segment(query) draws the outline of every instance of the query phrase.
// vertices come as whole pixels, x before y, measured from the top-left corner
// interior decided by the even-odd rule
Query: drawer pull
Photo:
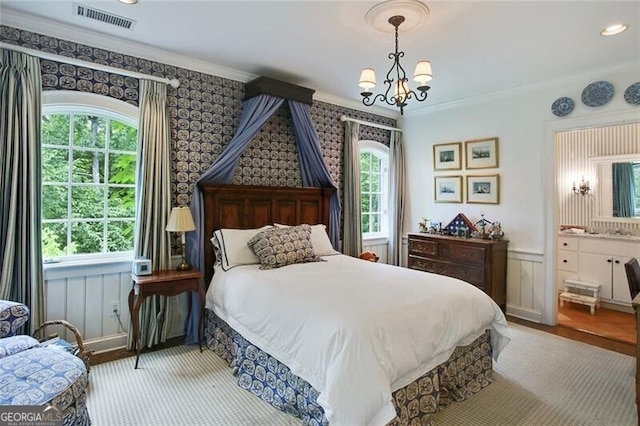
[[[612,259],[607,259],[607,262],[610,263],[612,262]]]
[[[619,260],[615,260],[615,263],[618,264],[621,262]]]
[[[566,243],[563,243],[563,246],[568,246],[568,243],[564,242]]]
[[[564,259],[563,262],[564,263],[568,263],[568,260]]]

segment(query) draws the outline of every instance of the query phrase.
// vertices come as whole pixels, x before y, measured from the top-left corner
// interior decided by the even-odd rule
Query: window
[[[640,216],[640,162],[633,162],[633,168],[635,192],[635,198],[634,196],[635,204],[636,216]]]
[[[44,103],[42,124],[42,245],[44,260],[79,255],[90,255],[131,252],[134,242],[137,156],[137,130],[135,120],[108,109],[84,105],[48,106]]]
[[[388,147],[380,143],[372,141],[360,141],[360,171],[361,193],[361,223],[363,238],[367,238],[386,237],[388,232],[387,228],[388,182]]]

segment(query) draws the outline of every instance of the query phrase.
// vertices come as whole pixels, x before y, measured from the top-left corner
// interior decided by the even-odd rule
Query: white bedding
[[[388,265],[369,262],[342,255],[324,257],[328,261],[293,265],[271,270],[258,270],[259,265],[240,266],[225,272],[217,268],[207,294],[207,307],[248,340],[288,366],[293,373],[307,381],[320,393],[318,401],[331,425],[384,425],[396,416],[391,399],[392,392],[408,384],[449,358],[456,346],[468,345],[487,329],[491,329],[491,341],[495,359],[509,340],[506,320],[501,310],[485,293],[471,285],[453,278]]]

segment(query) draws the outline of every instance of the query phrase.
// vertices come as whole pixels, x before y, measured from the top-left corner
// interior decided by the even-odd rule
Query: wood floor
[[[569,303],[565,303],[563,307],[558,306],[558,325],[606,337],[635,345],[637,338],[635,319],[634,314],[621,312],[604,308],[596,309],[595,315],[591,315],[587,306]]]
[[[507,316],[510,321],[571,339],[635,357],[637,335],[636,331],[635,318],[632,314],[601,308],[597,309],[595,314],[591,315],[587,306],[566,303],[564,307],[558,307],[558,324],[554,326],[539,324],[513,317]]]

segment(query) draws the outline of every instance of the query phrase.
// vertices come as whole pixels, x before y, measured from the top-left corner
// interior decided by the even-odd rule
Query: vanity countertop
[[[559,232],[559,236],[566,236],[582,238],[588,238],[607,239],[612,240],[635,241],[640,242],[640,236],[633,235],[629,235],[606,233],[577,233]]]

